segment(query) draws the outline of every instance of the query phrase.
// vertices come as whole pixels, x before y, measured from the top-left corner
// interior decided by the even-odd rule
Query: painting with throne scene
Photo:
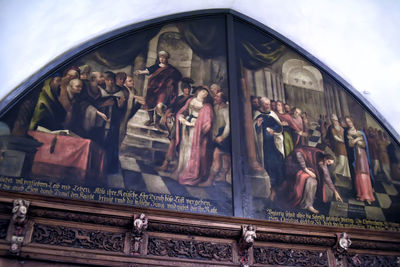
[[[58,68],[46,77],[10,110],[1,116],[1,138],[2,158],[0,162],[0,175],[4,176],[2,182],[2,189],[22,192],[44,194],[54,196],[181,211],[226,215],[232,215],[232,190],[229,94],[226,59],[225,20],[223,16],[213,16],[174,23],[160,24],[146,29],[131,32],[105,42]]]

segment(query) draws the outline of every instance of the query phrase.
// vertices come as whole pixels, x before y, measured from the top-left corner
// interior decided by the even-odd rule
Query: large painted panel
[[[159,25],[115,39],[73,60],[49,76],[1,118],[1,137],[0,182],[2,190],[6,190],[77,199],[190,212],[224,215],[232,215],[232,199],[230,157],[230,134],[225,37],[225,21],[223,17],[214,16],[209,18]]]
[[[248,160],[242,167],[244,171],[244,184],[247,194],[244,210],[245,216],[285,222],[344,227],[353,227],[378,230],[399,230],[400,179],[399,164],[399,147],[375,120],[355,99],[327,74],[316,67],[301,55],[274,38],[237,20],[234,25],[239,68],[238,83],[240,94],[239,106],[241,131],[243,137],[242,148],[242,156]]]

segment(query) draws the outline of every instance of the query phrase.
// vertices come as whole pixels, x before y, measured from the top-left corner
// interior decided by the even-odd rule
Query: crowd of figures
[[[106,172],[111,173],[116,172],[119,164],[118,157],[119,144],[121,140],[120,133],[124,132],[128,120],[140,107],[143,103],[143,99],[137,95],[133,85],[133,77],[121,72],[116,74],[110,71],[103,73],[95,71],[92,72],[90,66],[85,65],[80,67],[73,66],[65,70],[61,76],[57,74],[45,81],[32,117],[29,128],[31,130],[47,130],[51,131],[68,130],[70,134],[85,138],[91,139],[106,151]]]
[[[83,138],[90,139],[104,149],[106,157],[106,173],[116,173],[119,169],[119,149],[127,130],[128,121],[142,108],[148,112],[148,119],[143,126],[161,130],[168,133],[169,147],[158,167],[155,162],[150,163],[155,169],[163,171],[168,170],[180,184],[195,186],[211,186],[217,181],[226,181],[226,177],[230,170],[230,136],[229,105],[226,95],[218,84],[193,86],[195,82],[189,77],[182,78],[180,71],[168,63],[169,53],[161,50],[154,65],[141,70],[134,71],[132,75],[148,75],[149,79],[142,97],[134,87],[134,77],[123,72],[114,73],[110,71],[103,72],[93,71],[89,65],[67,68],[62,75],[56,75],[46,80],[40,94],[29,126],[30,130],[47,130],[54,131],[66,129]],[[297,107],[293,107],[281,101],[272,101],[265,97],[252,97],[254,141],[260,170],[265,170],[268,174],[271,187],[270,199],[287,207],[299,207],[318,214],[313,205],[316,197],[326,203],[332,196],[338,201],[343,201],[331,178],[328,166],[333,165],[333,172],[335,180],[339,176],[351,179],[356,198],[369,204],[375,201],[373,193],[374,176],[382,176],[389,182],[400,176],[400,172],[394,146],[385,132],[370,127],[364,131],[356,128],[351,117],[338,118],[335,114],[320,116],[318,129],[321,134],[321,142],[316,146],[309,146],[310,123],[307,114]]]
[[[106,173],[116,173],[119,169],[119,149],[127,130],[127,124],[140,108],[146,109],[149,117],[144,126],[154,128],[168,133],[169,147],[161,166],[152,166],[159,170],[165,170],[172,165],[177,166],[173,173],[181,185],[210,186],[216,181],[226,181],[226,177],[230,169],[230,138],[229,105],[225,94],[218,84],[213,84],[209,87],[205,85],[193,87],[194,81],[188,77],[182,78],[180,71],[168,63],[169,53],[161,50],[155,64],[143,70],[135,70],[133,75],[149,75],[148,83],[143,96],[139,95],[134,86],[134,77],[123,72],[114,73],[110,71],[103,72],[92,71],[90,65],[85,65],[78,67],[73,66],[65,70],[63,75],[56,75],[46,80],[40,94],[29,126],[30,130],[47,130],[51,131],[66,130],[80,137],[90,139],[104,149],[106,157]],[[177,164],[170,164],[173,160]]]
[[[374,176],[381,174],[387,182],[391,182],[395,179],[400,178],[400,171],[397,158],[395,145],[391,142],[387,133],[380,129],[369,127],[362,131],[366,137],[371,165],[372,172]],[[336,148],[334,140],[332,141],[333,136],[332,126],[330,126],[326,116],[321,116],[319,123],[321,126],[321,131],[323,143],[335,148],[336,155],[342,155],[342,157],[346,157],[345,150],[340,151]],[[331,121],[334,126],[339,129],[339,127],[345,130],[349,128],[349,124],[346,120],[350,119],[350,126],[352,123],[351,118],[347,117],[339,119],[333,115]],[[347,175],[343,173],[337,172],[340,174]]]
[[[327,115],[321,115],[317,127],[321,134],[320,142],[314,146],[309,145],[309,134],[313,132],[306,113],[303,113],[301,109],[279,101],[272,101],[265,97],[252,97],[251,101],[253,114],[254,134],[258,162],[268,174],[271,187],[270,200],[285,208],[300,208],[308,210],[313,213],[319,212],[314,206],[315,198],[327,203],[333,197],[338,201],[343,201],[332,179],[331,173],[335,179],[343,177],[352,181],[355,198],[370,205],[375,199],[373,192],[374,176],[383,176],[385,182],[393,182],[392,177],[398,178],[400,173],[394,145],[383,131],[371,127],[364,131],[356,128],[351,117],[347,116],[339,119],[336,114]],[[328,168],[331,164],[333,168],[331,172]]]

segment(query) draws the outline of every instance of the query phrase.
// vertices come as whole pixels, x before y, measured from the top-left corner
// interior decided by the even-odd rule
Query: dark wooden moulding
[[[342,266],[398,266],[400,262],[400,234],[396,232],[378,231],[295,224],[242,218],[240,192],[240,172],[235,169],[239,160],[238,146],[233,145],[234,197],[234,217],[213,216],[152,209],[142,209],[125,206],[26,194],[0,191],[0,263],[7,260],[42,261],[82,265],[125,266],[236,266],[240,265],[239,241],[241,237],[242,225],[254,225],[258,231],[254,244],[248,251],[249,266],[337,266],[335,248],[338,233],[347,232],[350,236],[352,243],[348,251],[342,255]],[[279,34],[255,21],[233,10],[220,9],[191,12],[166,17],[124,28],[93,40],[68,52],[31,77],[0,102],[0,113],[4,113],[55,69],[60,68],[70,58],[77,57],[93,46],[121,33],[157,23],[195,16],[226,14],[228,29],[228,40],[232,39],[232,22],[234,18],[248,22],[274,36],[293,48],[305,57],[325,71],[355,97],[380,121],[396,141],[400,138],[380,114],[353,88],[331,70],[312,56]],[[18,255],[10,252],[12,205],[13,200],[19,198],[30,201],[23,244]],[[144,212],[149,220],[148,228],[142,239],[139,253],[132,253],[133,239],[133,215]],[[233,92],[230,99],[232,103],[238,103],[235,81],[231,80],[230,85]],[[232,47],[228,48],[228,62],[237,62]],[[237,108],[232,108],[232,114],[237,114]],[[230,66],[230,74],[235,72],[234,67]],[[232,80],[234,75],[228,75]]]
[[[240,265],[238,242],[241,236],[241,226],[251,224],[257,228],[257,237],[253,247],[249,249],[249,262],[251,266],[281,265],[286,266],[335,266],[335,254],[336,234],[343,232],[343,228],[304,225],[239,218],[184,213],[151,209],[140,209],[131,207],[74,200],[63,200],[46,197],[3,192],[0,197],[0,256],[17,259],[42,260],[77,264],[115,266],[235,266]],[[400,255],[400,234],[393,232],[387,232],[353,229],[345,229],[351,238],[352,244],[345,256],[345,265],[350,266],[396,266]],[[11,233],[8,229],[11,217],[12,201],[20,197],[31,202],[29,209],[24,243],[18,256],[9,252]],[[149,223],[141,245],[140,253],[132,253],[133,214],[144,213],[148,216]]]

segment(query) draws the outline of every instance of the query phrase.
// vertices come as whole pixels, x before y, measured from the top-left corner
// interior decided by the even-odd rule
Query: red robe
[[[303,170],[296,157],[297,152],[301,153],[304,159],[307,168],[315,174],[318,183],[316,196],[322,196],[323,203],[328,201],[326,189],[327,186],[324,179],[322,171],[319,166],[319,162],[322,158],[323,153],[320,149],[312,147],[301,147],[294,149],[293,153],[287,158],[286,165],[286,174],[288,178],[287,184],[283,185],[286,192],[285,195],[289,194],[289,200],[287,204],[292,208],[297,206],[300,202],[302,198],[305,185],[306,181],[310,176],[305,172]]]
[[[178,94],[178,84],[181,78],[181,73],[175,68],[168,64],[165,67],[159,68],[153,72],[149,79],[145,99],[145,110],[153,109],[158,103],[162,103],[168,106],[175,101]]]
[[[276,113],[279,118],[281,122],[287,122],[289,127],[293,129],[296,132],[304,131],[303,130],[303,126],[298,125],[294,118],[289,114],[288,113],[282,114],[281,114],[278,112],[276,112]],[[294,137],[293,139],[294,145],[293,143],[294,147],[295,147],[299,145],[301,136],[296,133]]]
[[[192,140],[190,157],[186,168],[179,174],[179,178],[178,180],[180,184],[189,185],[196,185],[207,179],[212,161],[212,148],[211,150],[212,141],[211,132],[214,113],[211,104],[205,103],[201,109],[194,127],[194,131]],[[181,136],[181,131],[182,131],[180,123],[176,124],[176,146],[179,147]],[[176,122],[181,114],[189,109],[189,103],[194,98],[191,98],[186,102],[185,106],[180,109],[176,116]]]

